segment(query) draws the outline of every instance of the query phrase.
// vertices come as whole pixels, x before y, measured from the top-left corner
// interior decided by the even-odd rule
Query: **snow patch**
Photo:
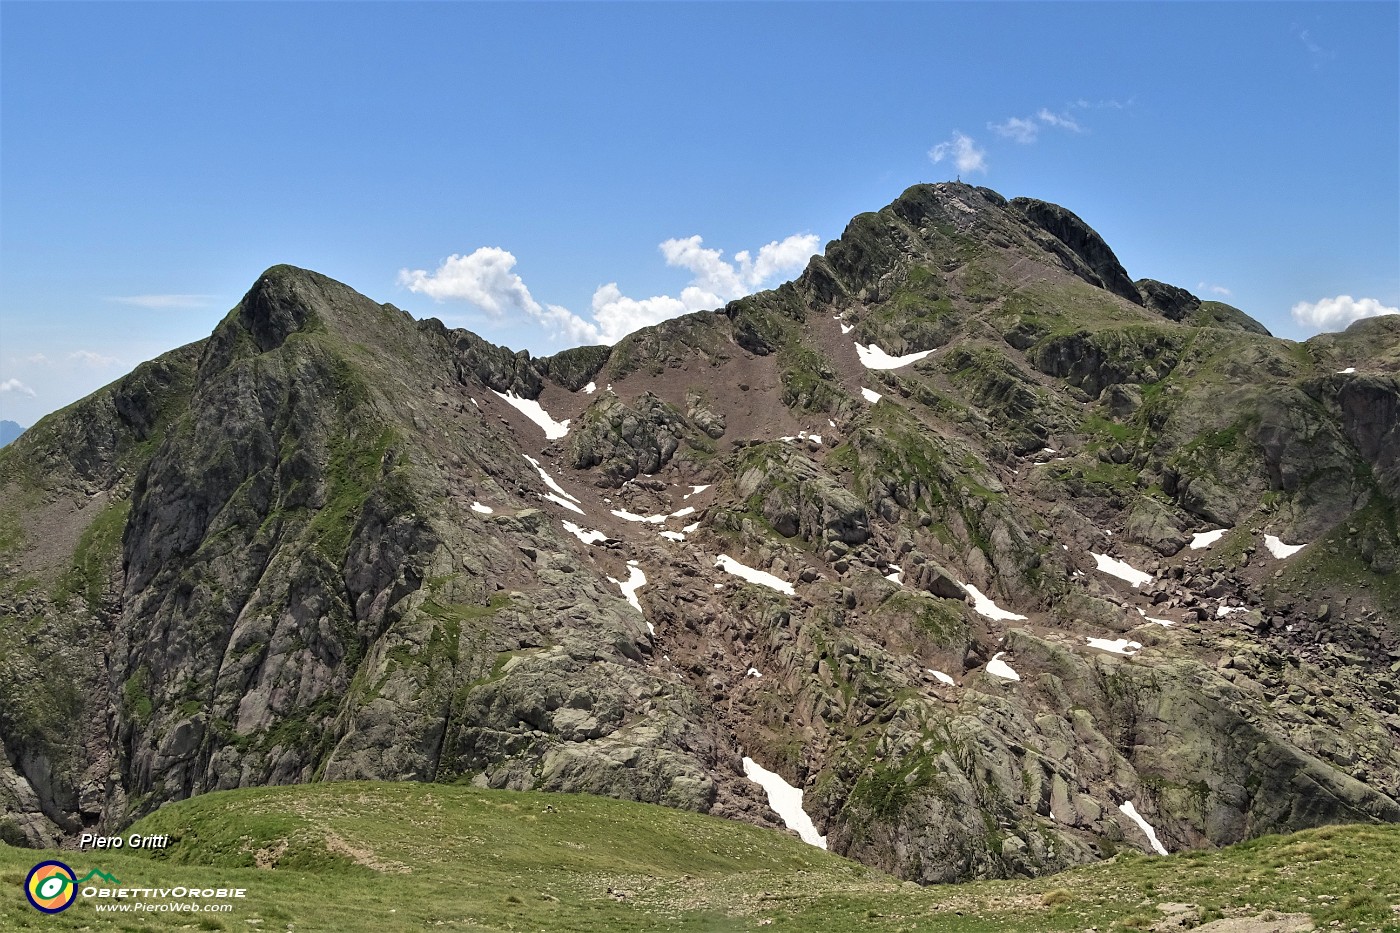
[[[994,620],[1003,621],[1026,620],[1026,616],[1004,610],[974,586],[963,582],[962,586],[973,596],[974,604],[973,608],[977,613]]]
[[[483,504],[478,501],[474,501],[471,506],[472,511],[482,514],[493,514],[494,510],[492,507]]]
[[[479,404],[475,398],[469,398],[469,399],[474,406],[480,408]]]
[[[848,325],[844,323],[839,323],[840,330],[842,335],[848,334],[852,330],[854,329],[853,325]]]
[[[1342,370],[1337,371],[1337,374],[1352,374],[1356,372],[1355,367],[1349,367]]]
[[[888,566],[892,569],[891,573],[885,575],[885,579],[902,586],[902,576],[903,572],[901,567],[897,565],[892,564]]]
[[[523,414],[543,430],[547,439],[553,440],[567,436],[570,420],[556,421],[546,412],[537,400],[524,399],[512,391],[505,394],[491,390],[495,394]]]
[[[546,484],[553,492],[542,496],[546,500],[554,502],[581,515],[585,514],[578,504],[579,500],[561,487],[544,469],[538,461],[528,455],[523,455],[525,459],[534,466]]]
[[[1175,623],[1171,620],[1160,618],[1156,618],[1147,616],[1145,610],[1140,608],[1136,611],[1148,622],[1160,625],[1164,627],[1169,627]]]
[[[793,787],[780,776],[763,768],[748,757],[743,757],[742,762],[745,775],[749,780],[762,786],[766,792],[770,806],[783,820],[787,827],[798,832],[803,841],[823,849],[827,847],[826,837],[818,833],[810,818],[802,808],[803,791]]]
[[[711,484],[705,484],[701,485],[691,485],[691,492],[683,496],[683,500],[687,500],[692,496],[701,493],[710,488]]]
[[[627,601],[641,614],[642,608],[635,591],[647,583],[646,575],[635,562],[629,562],[629,579],[624,582],[608,576],[609,581],[618,585]]]
[[[1140,571],[1123,561],[1095,552],[1090,551],[1091,555],[1095,558],[1098,570],[1128,582],[1135,588],[1153,579],[1152,575]]]
[[[696,509],[692,506],[686,506],[679,510],[671,513],[668,517],[683,517],[695,513]]]
[[[1228,529],[1219,529],[1205,532],[1194,533],[1191,541],[1189,545],[1189,549],[1199,549],[1208,548],[1215,543],[1228,532]]]
[[[682,528],[682,532],[686,534],[690,534],[699,529],[701,523],[697,521]]]
[[[664,538],[675,541],[684,541],[686,536],[685,533],[666,530],[664,530],[658,533]]]
[[[1154,829],[1137,811],[1132,801],[1126,801],[1119,806],[1119,810],[1131,819],[1146,835],[1153,849],[1160,855],[1168,855],[1168,851],[1159,840]]]
[[[585,530],[580,526],[572,522],[566,520],[562,522],[564,528],[586,545],[601,541],[607,540],[607,535],[601,531],[595,530]]]
[[[999,660],[1004,652],[998,652],[987,665],[986,670],[989,674],[1005,679],[1016,681],[1020,681],[1020,675],[1005,662]]]
[[[811,434],[803,429],[797,436],[782,436],[777,439],[787,442],[807,441],[814,446],[820,446],[824,438],[819,434]]]
[[[768,587],[788,595],[794,595],[795,591],[792,585],[769,573],[750,567],[722,553],[716,560],[715,566],[720,567],[729,573],[740,577],[750,582]]]
[[[1217,608],[1216,618],[1223,618],[1233,613],[1248,611],[1247,607],[1239,606],[1229,606],[1222,604]]]
[[[1307,545],[1291,545],[1283,543],[1279,537],[1271,535],[1265,535],[1265,545],[1275,559],[1284,559],[1293,555],[1305,547]]]
[[[762,678],[763,674],[753,667],[749,667],[745,675],[747,677]]]
[[[1122,655],[1130,656],[1143,648],[1142,644],[1122,638],[1112,640],[1089,637],[1087,639],[1089,646],[1101,650]]]
[[[883,397],[881,393],[876,392],[868,388],[862,387],[861,389],[861,393],[864,399],[871,404],[875,404]]]
[[[660,524],[665,522],[667,516],[663,515],[659,515],[643,516],[626,510],[614,509],[611,514],[626,521],[656,524]]]
[[[891,356],[876,344],[864,345],[856,343],[855,347],[862,364],[871,369],[889,370],[899,368],[916,362],[932,354],[933,350],[921,351],[897,357]]]
[[[927,669],[929,673],[933,675],[940,682],[950,686],[955,686],[956,682],[951,676],[944,672],[932,669]]]
[[[590,395],[596,392],[597,387],[595,382],[590,381],[584,388],[583,390],[585,393]]]

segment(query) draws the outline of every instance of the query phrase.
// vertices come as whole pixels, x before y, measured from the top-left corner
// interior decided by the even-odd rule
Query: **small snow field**
[[[1354,374],[1356,371],[1355,367],[1349,367],[1342,370],[1337,371],[1337,374]]]
[[[642,608],[635,592],[647,582],[646,575],[635,562],[629,562],[629,577],[627,581],[621,581],[608,576],[609,581],[618,585],[627,601],[641,614]]]
[[[546,484],[554,493],[567,499],[577,504],[580,500],[562,488],[547,472],[538,461],[528,455],[524,455],[525,459],[534,466]]]
[[[1095,558],[1098,570],[1125,581],[1137,588],[1153,579],[1153,575],[1138,570],[1126,562],[1095,552],[1090,551],[1091,555]]]
[[[1138,608],[1138,613],[1145,621],[1165,627],[1170,627],[1176,623],[1172,620],[1161,618],[1148,617],[1145,610]]]
[[[492,507],[485,505],[478,501],[474,501],[471,506],[471,510],[477,513],[490,515],[494,513],[494,509]]]
[[[979,615],[998,621],[1015,621],[1026,620],[1027,616],[1005,610],[1000,607],[992,600],[971,584],[963,583],[961,584],[972,596],[974,601],[973,608]]]
[[[566,520],[562,522],[563,527],[586,545],[601,541],[607,540],[607,535],[603,532],[596,530],[586,530],[580,526],[572,522]]]
[[[949,686],[955,686],[956,682],[951,676],[944,672],[933,669],[927,669],[928,673],[932,674],[939,682]]]
[[[686,535],[684,533],[667,530],[659,531],[660,536],[669,540],[680,542],[685,540]]]
[[[1000,660],[1004,652],[998,652],[986,666],[986,670],[988,674],[1004,679],[1015,681],[1020,681],[1021,677],[1011,666],[1004,661]]]
[[[668,516],[660,515],[643,516],[626,510],[614,509],[611,514],[626,521],[656,524],[663,524]]]
[[[746,755],[742,760],[745,775],[749,780],[762,786],[766,792],[771,809],[781,817],[788,828],[796,831],[803,841],[823,849],[827,847],[826,837],[818,833],[810,818],[802,808],[803,791],[790,785],[780,776],[763,768]]]
[[[687,500],[693,496],[701,493],[710,488],[711,484],[704,484],[700,485],[691,485],[691,492],[683,496],[683,500]]]
[[[871,404],[875,404],[883,397],[881,393],[876,392],[868,388],[862,387],[861,390],[862,397]]]
[[[885,575],[885,579],[902,586],[903,584],[902,580],[903,572],[900,566],[891,564],[889,566],[892,572]]]
[[[1104,651],[1127,656],[1131,656],[1142,649],[1142,644],[1122,638],[1111,640],[1091,637],[1087,637],[1088,646]]]
[[[1143,832],[1147,837],[1154,851],[1161,855],[1169,854],[1164,845],[1160,842],[1154,829],[1138,812],[1132,801],[1126,801],[1117,808],[1132,820]]]
[[[695,506],[687,506],[669,514],[668,518],[678,518],[690,515],[696,512]]]
[[[877,345],[873,344],[867,346],[856,343],[855,347],[861,362],[867,369],[889,370],[903,367],[923,359],[935,352],[931,350],[921,351],[896,357],[890,355]]]
[[[1230,606],[1222,604],[1218,608],[1216,614],[1216,618],[1224,618],[1231,614],[1241,612],[1247,611],[1247,607],[1239,606]]]
[[[744,676],[754,678],[762,678],[763,675],[755,667],[749,667]]]
[[[597,387],[595,382],[590,381],[583,389],[584,393],[590,395],[596,392]]]
[[[749,582],[765,586],[787,595],[794,595],[795,591],[792,585],[770,573],[752,568],[722,553],[717,557],[715,566],[722,568],[728,573],[739,577]]]
[[[1284,559],[1289,557],[1303,549],[1307,545],[1292,545],[1286,544],[1278,537],[1271,535],[1265,535],[1265,543],[1266,547],[1274,558],[1279,559]]]
[[[563,438],[568,432],[569,420],[557,421],[546,412],[537,400],[524,399],[513,392],[502,393],[491,390],[497,396],[518,410],[543,430],[547,439],[552,440]]]
[[[682,528],[682,532],[687,535],[693,533],[700,528],[701,523],[697,521]]]
[[[1196,550],[1208,548],[1219,540],[1227,533],[1229,529],[1218,529],[1205,532],[1194,533],[1189,544],[1190,549]]]
[[[548,493],[541,497],[545,500],[553,502],[580,515],[585,515],[584,511],[575,503],[552,493]]]

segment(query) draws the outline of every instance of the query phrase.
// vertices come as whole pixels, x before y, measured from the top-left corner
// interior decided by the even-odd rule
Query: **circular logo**
[[[25,881],[25,893],[32,906],[42,912],[49,914],[59,913],[69,907],[77,897],[76,876],[70,867],[60,861],[46,861],[33,866]]]

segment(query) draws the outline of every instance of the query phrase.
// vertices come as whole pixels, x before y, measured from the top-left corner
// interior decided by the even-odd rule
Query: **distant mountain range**
[[[25,429],[20,425],[15,422],[7,420],[0,420],[0,447],[6,446],[18,437]]]
[[[598,345],[537,359],[370,299],[320,274],[283,265],[268,269],[207,339],[170,352],[34,426],[0,460],[0,838],[52,843],[93,827],[116,829],[170,801],[226,788],[364,778],[596,793],[803,831],[831,850],[918,882],[1038,875],[1132,850],[1189,851],[1335,822],[1400,822],[1400,376],[1400,315],[1298,343],[1275,338],[1242,310],[1127,273],[1095,230],[1064,207],[961,184],[916,185],[880,211],[858,215],[795,282]]]

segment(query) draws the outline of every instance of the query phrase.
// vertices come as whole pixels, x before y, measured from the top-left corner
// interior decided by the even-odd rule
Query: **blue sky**
[[[0,417],[30,424],[162,351],[206,335],[266,266],[285,261],[324,272],[375,298],[539,353],[782,280],[860,211],[878,209],[912,183],[962,176],[1011,196],[1030,195],[1067,205],[1103,234],[1133,277],[1156,277],[1234,303],[1290,339],[1400,303],[1400,4],[567,4],[6,3],[0,12]]]

